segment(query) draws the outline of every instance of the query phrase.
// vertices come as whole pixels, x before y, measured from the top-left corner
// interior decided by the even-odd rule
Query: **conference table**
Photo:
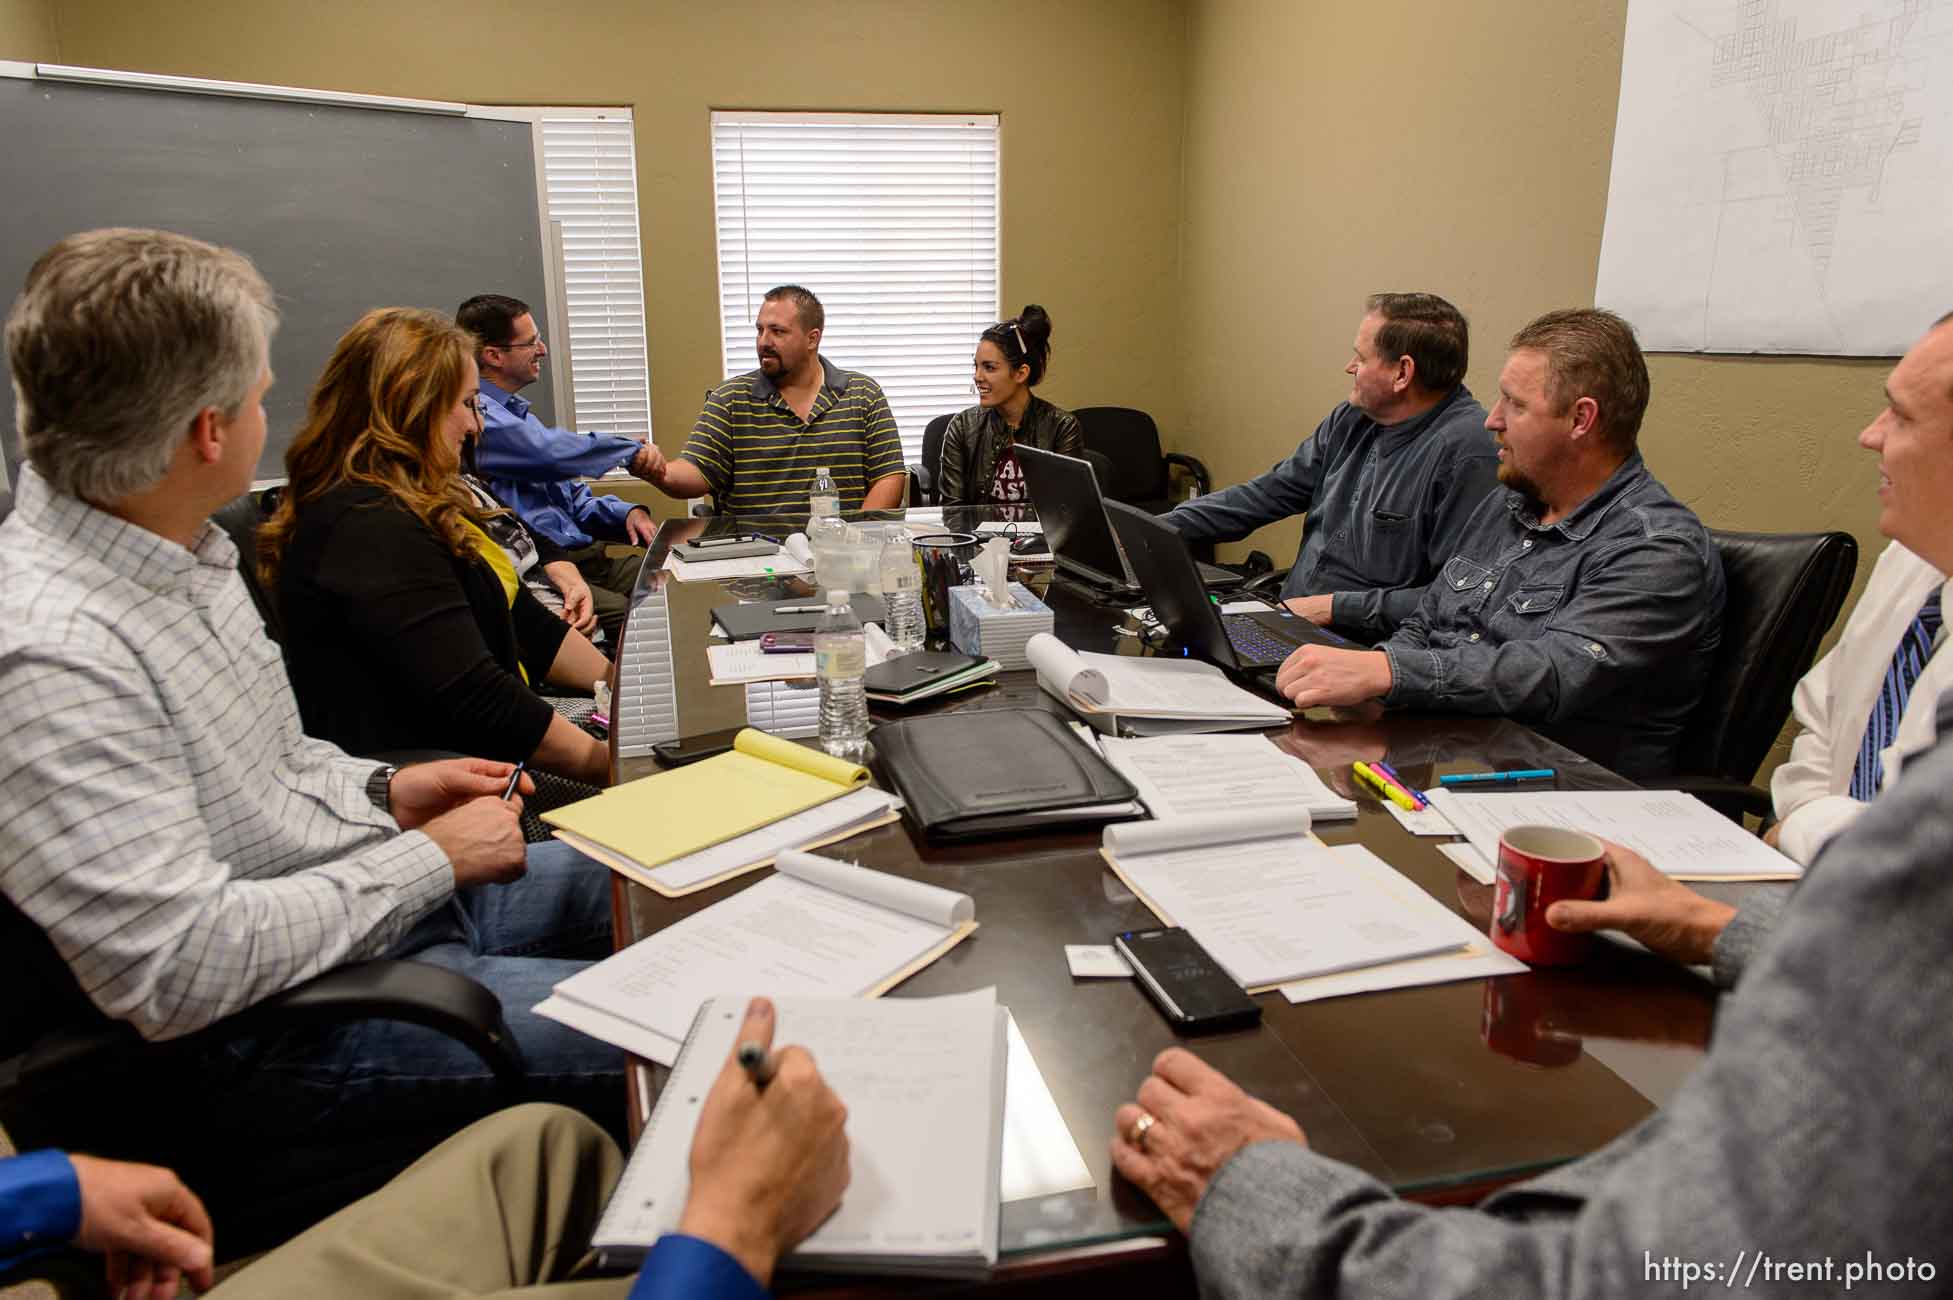
[[[1264,1019],[1253,1029],[1202,1037],[1178,1037],[1131,979],[1073,979],[1062,949],[1159,923],[1100,858],[1098,831],[1056,831],[952,845],[928,844],[905,821],[863,833],[822,852],[971,894],[980,929],[889,995],[919,998],[993,987],[1015,1020],[1093,1177],[1093,1187],[1003,1205],[1000,1266],[989,1285],[1024,1293],[1057,1286],[1081,1268],[1131,1294],[1190,1294],[1185,1248],[1150,1201],[1113,1171],[1109,1153],[1114,1108],[1131,1098],[1160,1050],[1182,1045],[1298,1121],[1314,1150],[1365,1170],[1408,1198],[1459,1205],[1598,1148],[1651,1113],[1663,1089],[1627,1080],[1652,1059],[1671,1078],[1685,1071],[1706,1045],[1716,1000],[1701,977],[1650,956],[1603,944],[1594,959],[1575,967],[1291,1004],[1278,992],[1260,996]],[[1350,777],[1352,760],[1385,757],[1413,786],[1432,786],[1441,772],[1554,768],[1558,789],[1632,788],[1629,782],[1516,723],[1494,719],[1393,714],[1368,721],[1313,711],[1270,736],[1360,805],[1355,820],[1316,823],[1325,844],[1363,844],[1427,892],[1484,928],[1493,893],[1438,852],[1439,840],[1411,835]],[[689,519],[666,521],[648,551],[633,600],[659,602],[669,631],[679,734],[690,737],[746,723],[744,688],[709,686],[706,653],[713,606],[736,600],[811,595],[806,578],[679,583],[664,565],[671,546],[707,531],[750,528],[782,538],[805,519]],[[1052,606],[1056,635],[1076,649],[1126,654],[1179,652],[1147,641],[1125,609],[1043,566],[1016,573]],[[616,940],[621,947],[712,904],[762,877],[759,872],[677,900],[616,878]],[[995,685],[899,712],[874,705],[876,720],[927,712],[1006,708],[1068,710],[1024,671],[1004,673]],[[631,1071],[634,1131],[664,1070],[639,1061]],[[660,770],[652,757],[615,757],[615,778],[625,781]],[[914,1288],[906,1280],[844,1287],[848,1295]],[[940,512],[911,512],[914,532],[940,530]],[[614,709],[630,709],[624,683]]]

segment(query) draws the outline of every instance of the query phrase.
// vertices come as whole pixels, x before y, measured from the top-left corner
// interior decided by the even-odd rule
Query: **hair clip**
[[[1014,321],[1010,323],[1010,328],[1015,336],[1020,350],[1020,354],[1028,356],[1028,348],[1020,329],[1017,323]]]

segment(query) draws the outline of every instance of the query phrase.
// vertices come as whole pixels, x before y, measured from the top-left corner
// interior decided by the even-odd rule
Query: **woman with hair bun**
[[[953,416],[944,433],[938,477],[938,497],[943,504],[1028,504],[1029,497],[1014,450],[1018,443],[1075,457],[1082,453],[1082,433],[1074,415],[1034,395],[1033,388],[1044,378],[1050,351],[1052,322],[1043,308],[1032,303],[1016,317],[991,326],[981,334],[974,356],[974,382],[980,403]]]

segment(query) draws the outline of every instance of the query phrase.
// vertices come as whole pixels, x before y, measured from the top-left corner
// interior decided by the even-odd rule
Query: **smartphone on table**
[[[814,650],[814,632],[766,632],[759,637],[760,652],[767,654],[810,653]]]
[[[1261,1008],[1185,929],[1177,927],[1163,927],[1149,930],[1125,932],[1114,936],[1113,945],[1133,969],[1137,983],[1177,1031],[1184,1033],[1211,1032],[1254,1025],[1261,1019]]]

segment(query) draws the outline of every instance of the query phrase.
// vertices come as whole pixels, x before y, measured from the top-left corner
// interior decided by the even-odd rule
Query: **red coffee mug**
[[[1594,942],[1590,935],[1562,933],[1547,924],[1546,909],[1562,899],[1593,899],[1600,896],[1606,877],[1604,847],[1598,839],[1587,833],[1550,825],[1526,825],[1509,828],[1500,838],[1496,876],[1496,890],[1489,935],[1497,947],[1531,965],[1560,965],[1580,961]]]

